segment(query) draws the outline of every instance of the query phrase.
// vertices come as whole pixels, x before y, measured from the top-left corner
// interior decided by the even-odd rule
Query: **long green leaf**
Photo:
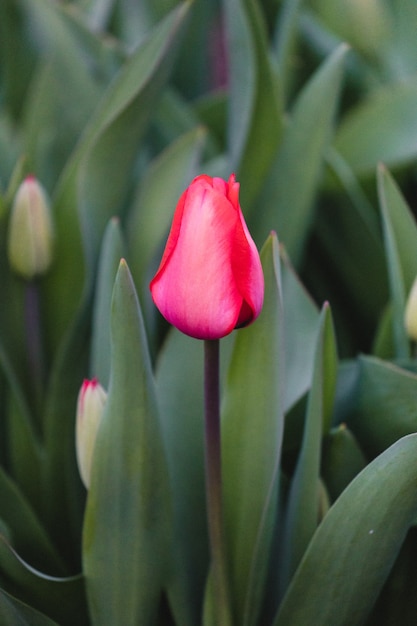
[[[90,378],[97,377],[104,389],[108,387],[111,363],[110,332],[111,301],[115,279],[120,261],[123,256],[124,243],[122,237],[119,220],[114,217],[109,223],[104,234],[99,262],[95,296],[94,300],[90,363]]]
[[[284,407],[285,413],[304,395],[311,385],[319,314],[318,308],[296,274],[290,263],[285,250],[281,249],[282,286],[284,306],[284,338],[286,354],[285,361],[285,370]]]
[[[284,130],[283,139],[258,203],[256,212],[252,213],[254,221],[254,231],[258,239],[263,240],[271,229],[275,229],[286,248],[291,259],[295,264],[299,261],[305,240],[312,221],[312,209],[324,152],[330,141],[334,115],[342,81],[343,67],[347,50],[346,46],[341,46],[324,63],[311,78],[298,97],[290,116],[290,121]]]
[[[417,124],[417,86],[414,80],[398,81],[372,93],[368,99],[360,102],[357,107],[351,109],[341,124],[335,138],[334,145],[357,174],[371,174],[379,162],[383,162],[388,166],[396,166],[406,163],[415,158],[416,154]]]
[[[2,535],[0,535],[0,577],[2,589],[16,596],[25,603],[55,620],[62,626],[72,626],[76,623],[82,626],[89,626],[83,577],[80,575],[65,577],[57,577],[48,575],[36,569],[26,562],[8,543]]]
[[[309,396],[302,444],[288,496],[286,515],[282,539],[281,574],[280,584],[282,592],[285,590],[305,551],[317,527],[319,516],[319,487],[321,452],[323,434],[328,433],[335,389],[337,365],[337,359],[334,332],[330,309],[326,303],[323,308],[320,320],[317,340],[312,385]]]
[[[266,31],[258,5],[252,0],[224,0],[230,63],[230,77],[229,124],[228,123],[231,165],[243,182],[242,189],[242,206],[250,205],[258,193],[272,162],[281,137],[282,125],[282,107],[278,93],[278,82],[270,63]]]
[[[77,309],[86,281],[88,285],[103,232],[109,219],[122,211],[138,151],[140,138],[152,113],[156,99],[168,77],[173,58],[173,53],[179,41],[189,2],[179,6],[155,28],[143,44],[138,48],[116,76],[84,133],[78,146],[68,163],[60,179],[54,201],[58,247],[59,252],[45,286],[45,308],[50,342],[54,347],[65,332]]]
[[[357,381],[351,391],[352,402],[347,415],[347,423],[357,438],[364,451],[371,456],[379,454],[398,439],[417,430],[417,407],[415,401],[417,390],[417,376],[414,374],[386,361],[371,357],[361,356],[358,363]]]
[[[91,485],[88,496],[83,535],[83,560],[90,610],[93,624],[98,626],[115,625],[123,615],[123,624],[127,626],[150,626],[157,616],[162,588],[167,584],[172,562],[168,531],[170,520],[168,477],[163,447],[160,435],[153,378],[142,318],[132,279],[126,263],[122,261],[117,275],[113,294],[111,323],[112,337],[112,366],[108,399],[97,437],[92,468]]]
[[[255,624],[258,618],[262,600],[268,562],[267,555],[271,545],[273,524],[275,520],[278,485],[278,472],[283,430],[284,374],[285,349],[284,344],[281,281],[277,236],[270,235],[261,253],[265,279],[265,303],[260,317],[251,327],[238,332],[225,387],[222,414],[224,509],[227,546],[230,559],[231,584],[237,623],[248,626]]]
[[[4,591],[0,589],[0,620],[3,626],[58,626],[58,624],[44,615],[29,607]]]
[[[410,346],[404,323],[404,314],[407,295],[417,275],[417,258],[415,252],[417,245],[417,225],[397,185],[384,167],[380,166],[378,170],[378,190],[383,228],[387,268],[389,280],[391,300],[393,309],[393,335],[397,357],[408,357],[410,353]]]
[[[398,554],[407,532],[417,513],[417,467],[415,460],[417,453],[417,435],[413,434],[402,439],[387,450],[364,469],[341,495],[330,510],[317,530],[283,600],[273,626],[300,626],[311,623],[317,626],[361,626],[370,611]]]

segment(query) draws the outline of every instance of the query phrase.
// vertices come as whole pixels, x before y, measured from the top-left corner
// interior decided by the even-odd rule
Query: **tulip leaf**
[[[249,626],[256,623],[259,616],[268,562],[267,555],[271,545],[278,490],[278,472],[283,430],[284,376],[285,349],[284,345],[281,280],[278,244],[275,236],[271,234],[264,246],[261,255],[265,279],[265,299],[263,309],[255,323],[246,329],[238,331],[224,390],[224,403],[222,411],[222,438],[224,501],[224,508],[227,548],[230,559],[231,587],[238,623]]]
[[[81,575],[66,577],[53,577],[35,569],[29,564],[9,545],[4,536],[0,535],[0,568],[2,575],[2,585],[3,591],[16,595],[18,589],[19,599],[54,619],[62,626],[71,626],[75,625],[85,626],[89,624],[83,579]]]
[[[337,428],[332,429],[324,441],[321,471],[327,490],[332,501],[336,499],[355,477],[358,473],[364,469],[367,463],[365,456],[352,432],[348,428],[343,422]]]
[[[286,354],[285,361],[285,370],[284,409],[286,413],[305,394],[311,384],[314,360],[319,312],[316,305],[305,289],[290,263],[285,250],[281,249],[282,285],[284,308],[284,337]]]
[[[57,622],[54,621],[35,610],[29,607],[25,604],[7,593],[4,590],[0,589],[0,622],[5,626],[58,626]]]
[[[204,588],[208,565],[208,545],[206,511],[204,460],[203,383],[203,344],[187,336],[172,328],[159,355],[156,374],[157,394],[161,418],[162,430],[167,452],[167,458],[171,479],[173,499],[174,526],[177,548],[175,555],[175,575],[179,582],[179,588],[171,596],[174,614],[178,616],[179,606],[185,606],[185,614],[178,619],[179,624],[193,626],[200,620]]]
[[[18,488],[14,481],[7,475],[4,469],[0,468],[0,520],[8,530],[7,534],[13,547],[34,567],[42,568],[52,574],[61,574],[65,572],[64,566],[53,545],[45,529],[28,501]],[[0,561],[0,570],[3,566]]]
[[[275,229],[286,248],[290,258],[295,264],[299,263],[305,240],[311,224],[313,201],[317,186],[324,152],[330,141],[334,115],[342,83],[343,67],[347,50],[346,45],[341,45],[317,70],[298,96],[290,115],[290,120],[284,131],[282,141],[259,200],[254,225],[254,232],[257,238],[263,239],[271,229]]]
[[[83,310],[72,329],[60,346],[50,373],[45,401],[42,426],[44,451],[42,469],[42,515],[49,532],[72,571],[80,571],[80,528],[82,521],[84,506],[84,490],[78,472],[75,451],[75,422],[77,397],[82,381],[88,370],[89,310]]]
[[[90,378],[97,377],[101,385],[106,389],[109,381],[111,356],[110,351],[110,322],[111,300],[115,279],[124,248],[120,226],[118,219],[113,218],[109,223],[104,234],[99,262],[96,291],[94,300],[90,363]]]
[[[241,198],[243,206],[250,205],[258,193],[272,162],[281,137],[282,123],[282,107],[277,87],[278,82],[270,63],[265,24],[262,20],[262,15],[257,3],[252,0],[224,0],[230,63],[229,74],[230,78],[229,123],[229,145],[232,168],[236,171],[238,179],[243,181]]]
[[[417,275],[417,260],[415,252],[417,244],[417,225],[413,216],[396,184],[386,169],[381,166],[378,171],[378,191],[382,218],[388,275],[389,279],[393,316],[393,334],[395,345],[396,357],[408,357],[410,353],[410,346],[404,323],[404,314],[407,296]]]
[[[282,9],[279,16],[275,34],[275,52],[278,64],[279,72],[283,95],[287,102],[290,95],[291,83],[293,76],[293,60],[296,46],[295,44],[298,33],[298,22],[303,0],[285,0],[282,4]]]
[[[174,615],[179,624],[193,626],[200,621],[205,586],[209,562],[205,488],[204,449],[203,344],[172,328],[158,356],[156,375],[157,395],[161,418],[161,425],[166,448],[173,495],[174,533],[176,538],[175,577],[179,582],[176,588],[171,590],[170,599]],[[222,339],[220,354],[222,379],[227,369],[234,341],[233,334]]]
[[[114,287],[111,322],[112,359],[110,383],[107,401],[98,433],[93,457],[90,488],[87,501],[83,535],[83,563],[92,622],[98,626],[115,625],[123,615],[123,625],[130,626],[153,624],[157,616],[162,589],[166,583],[172,563],[171,548],[168,527],[170,523],[170,512],[167,469],[159,427],[154,385],[143,322],[133,282],[125,261],[121,261]],[[112,567],[103,567],[103,563],[110,563]]]
[[[328,433],[336,383],[337,358],[333,324],[329,306],[325,303],[320,318],[314,364],[312,385],[309,395],[302,443],[289,491],[282,539],[281,576],[280,584],[282,592],[286,589],[317,527],[319,516],[319,486],[322,442],[323,435]]]
[[[352,390],[353,403],[349,408],[347,423],[357,438],[363,450],[371,456],[377,455],[400,438],[417,430],[417,407],[415,401],[417,390],[417,375],[403,369],[391,363],[372,357],[360,356],[358,363],[358,370],[355,385]]]
[[[179,41],[181,30],[189,3],[179,6],[158,25],[124,65],[110,85],[98,109],[91,120],[78,146],[67,164],[58,184],[54,201],[57,237],[59,244],[59,254],[47,279],[45,289],[45,310],[51,343],[56,346],[74,315],[87,280],[92,278],[91,273],[104,229],[110,218],[122,210],[138,151],[139,141],[151,114],[157,97],[168,77],[174,50]]]
[[[273,626],[296,626],[313,623],[317,626],[349,626],[363,624],[381,589],[399,552],[407,532],[417,513],[417,467],[415,461],[417,453],[417,435],[413,434],[403,438],[388,449],[371,463],[351,482],[328,512],[312,539],[300,565],[295,574],[280,607]]]
[[[402,81],[396,81],[372,93],[367,100],[362,101],[346,115],[339,128],[335,138],[334,145],[357,174],[371,174],[379,162],[383,162],[388,166],[397,166],[414,159],[416,155],[417,135],[417,86],[414,80]]]

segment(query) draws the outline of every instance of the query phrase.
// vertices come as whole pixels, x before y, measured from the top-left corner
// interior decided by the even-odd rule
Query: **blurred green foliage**
[[[417,477],[417,372],[415,346],[407,337],[403,322],[405,304],[417,271],[416,181],[417,133],[416,36],[417,4],[412,0],[139,0],[0,0],[0,505],[0,622],[7,625],[194,625],[202,623],[209,563],[205,510],[201,345],[167,327],[151,302],[147,285],[157,266],[178,197],[195,175],[238,176],[242,209],[262,255],[267,291],[264,311],[256,324],[222,341],[223,438],[225,518],[236,625],[386,626],[415,624]],[[56,254],[48,275],[29,285],[12,274],[6,255],[10,209],[19,183],[32,172],[50,194],[56,232]],[[76,470],[74,427],[77,392],[85,377],[97,376],[110,392],[98,446],[88,498]],[[35,333],[41,349],[35,367],[30,357]]]

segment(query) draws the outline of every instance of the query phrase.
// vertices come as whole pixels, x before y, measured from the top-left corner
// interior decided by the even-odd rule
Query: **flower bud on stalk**
[[[198,339],[218,339],[227,335],[237,328],[248,325],[256,319],[262,309],[264,290],[264,280],[259,254],[246,226],[239,202],[239,185],[232,174],[228,180],[201,175],[196,178],[182,195],[178,203],[164,253],[158,270],[150,285],[151,294],[156,305],[166,319],[184,333]]]
[[[89,489],[90,481],[91,467],[96,437],[99,425],[103,412],[107,398],[107,393],[95,378],[91,380],[84,380],[78,396],[76,422],[76,448],[77,462],[81,478],[86,488]]]
[[[8,237],[8,255],[10,264],[13,270],[24,279],[29,280],[34,279],[48,270],[52,261],[54,235],[50,205],[45,191],[35,176],[31,175],[26,177],[17,190],[11,212]]]
[[[414,282],[410,291],[406,305],[404,319],[405,327],[408,335],[412,340],[417,341],[417,277]]]

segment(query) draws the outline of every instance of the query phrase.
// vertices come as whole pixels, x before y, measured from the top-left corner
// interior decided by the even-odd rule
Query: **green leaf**
[[[322,442],[323,434],[328,434],[335,391],[337,368],[337,356],[333,324],[329,306],[325,304],[321,313],[315,355],[312,385],[309,395],[302,444],[289,491],[282,540],[281,573],[280,585],[282,593],[286,589],[317,527],[319,516],[319,486]]]
[[[266,32],[259,6],[252,0],[224,0],[229,58],[230,93],[228,122],[231,168],[237,172],[238,180],[242,180],[242,193],[241,197],[243,206],[250,205],[258,193],[272,162],[281,137],[282,125],[282,107],[278,93],[278,82],[270,63]]]
[[[417,224],[398,187],[386,169],[380,165],[378,172],[378,191],[382,218],[388,275],[389,279],[391,300],[393,309],[393,333],[397,357],[408,357],[410,353],[410,346],[404,323],[404,314],[407,296],[417,275],[417,257],[415,253],[417,246]]]
[[[92,623],[101,626],[117,624],[122,614],[124,625],[147,626],[156,620],[162,588],[166,583],[172,564],[172,558],[168,532],[170,516],[168,477],[162,442],[160,436],[154,384],[142,318],[132,279],[126,263],[121,261],[113,292],[111,325],[112,335],[112,366],[108,398],[97,437],[92,466],[91,485],[88,496],[83,535],[83,561]]]
[[[8,534],[11,543],[21,556],[34,567],[45,570],[52,574],[63,574],[65,570],[61,560],[57,554],[46,531],[28,501],[20,491],[14,481],[0,467],[0,520],[8,527]],[[0,562],[0,569],[4,571],[4,564]]]
[[[263,239],[271,229],[275,229],[286,248],[292,261],[296,264],[300,259],[304,244],[312,219],[313,200],[316,192],[324,152],[330,141],[334,115],[342,82],[343,66],[347,50],[346,46],[342,44],[323,64],[313,75],[298,97],[290,116],[290,121],[285,128],[281,145],[261,195],[256,213],[252,213],[254,220],[254,232],[257,238]]]
[[[55,346],[65,332],[77,309],[86,283],[88,292],[93,267],[104,229],[111,217],[121,212],[132,175],[139,147],[139,141],[153,110],[157,98],[168,77],[175,49],[178,44],[189,2],[179,6],[157,26],[121,69],[107,91],[100,106],[87,127],[77,148],[68,163],[59,182],[54,201],[54,209],[59,253],[45,284],[45,312],[51,345]]]
[[[222,416],[222,436],[224,508],[227,548],[230,559],[231,584],[237,622],[248,626],[256,623],[259,616],[267,571],[268,558],[276,512],[279,464],[283,430],[284,374],[285,349],[284,345],[281,283],[278,244],[275,236],[271,235],[264,246],[261,255],[265,279],[265,299],[263,309],[257,321],[248,328],[238,331],[225,386]]]
[[[357,374],[357,381],[351,392],[353,402],[349,409],[347,422],[349,427],[355,435],[364,451],[371,456],[377,455],[404,435],[417,431],[417,408],[415,400],[417,389],[417,376],[393,364],[376,358],[361,356],[359,360],[359,368]]]
[[[124,247],[118,218],[113,218],[109,223],[105,232],[103,239],[96,282],[96,291],[94,300],[90,363],[90,378],[96,377],[104,388],[108,388],[111,358],[110,351],[110,323],[111,301],[115,279]]]
[[[351,431],[342,423],[337,428],[332,429],[324,441],[322,456],[321,473],[330,497],[334,502],[360,471],[365,468],[367,461],[359,445]]]
[[[355,479],[333,505],[317,530],[282,602],[273,626],[300,626],[308,623],[317,626],[357,626],[363,624],[377,597],[398,554],[408,529],[413,522],[417,512],[417,467],[415,460],[417,453],[417,435],[413,434],[400,440],[367,466]]]
[[[383,162],[388,166],[398,166],[409,162],[414,159],[417,153],[417,86],[414,80],[399,81],[374,91],[367,99],[359,103],[355,108],[351,108],[342,122],[335,137],[334,145],[357,174],[371,174],[379,162]]]
[[[56,620],[62,626],[72,626],[76,623],[82,626],[88,626],[89,622],[88,618],[83,579],[81,575],[66,577],[53,577],[35,569],[22,558],[8,543],[2,535],[0,535],[0,559],[1,585],[3,590],[17,596],[22,601]]]
[[[304,395],[311,385],[317,334],[317,326],[319,318],[319,312],[316,305],[302,284],[291,265],[284,249],[280,250],[282,266],[282,285],[284,308],[284,313],[285,371],[284,408],[285,412],[292,408],[300,398]]]
[[[175,546],[174,561],[176,585],[170,589],[170,600],[174,616],[178,624],[193,626],[201,621],[203,598],[209,564],[208,535],[207,525],[204,459],[204,426],[203,409],[204,405],[203,388],[203,344],[172,328],[169,333],[158,356],[156,373],[157,396],[170,476],[173,505]],[[227,370],[234,341],[234,333],[222,340],[220,353],[222,380]]]
[[[287,102],[289,98],[292,80],[294,75],[294,60],[296,53],[296,40],[299,30],[299,18],[303,2],[303,0],[284,0],[282,5],[278,20],[274,38],[275,42],[275,51],[278,64],[280,80],[282,88],[283,96]]]
[[[156,374],[157,395],[172,487],[174,520],[175,552],[175,576],[178,586],[171,596],[174,614],[178,616],[182,605],[184,614],[178,619],[179,624],[192,626],[200,622],[204,589],[209,560],[206,509],[204,460],[203,389],[203,344],[172,328],[159,355]]]
[[[5,590],[0,589],[0,620],[3,626],[58,626],[58,624],[44,615],[26,605],[4,591]]]

